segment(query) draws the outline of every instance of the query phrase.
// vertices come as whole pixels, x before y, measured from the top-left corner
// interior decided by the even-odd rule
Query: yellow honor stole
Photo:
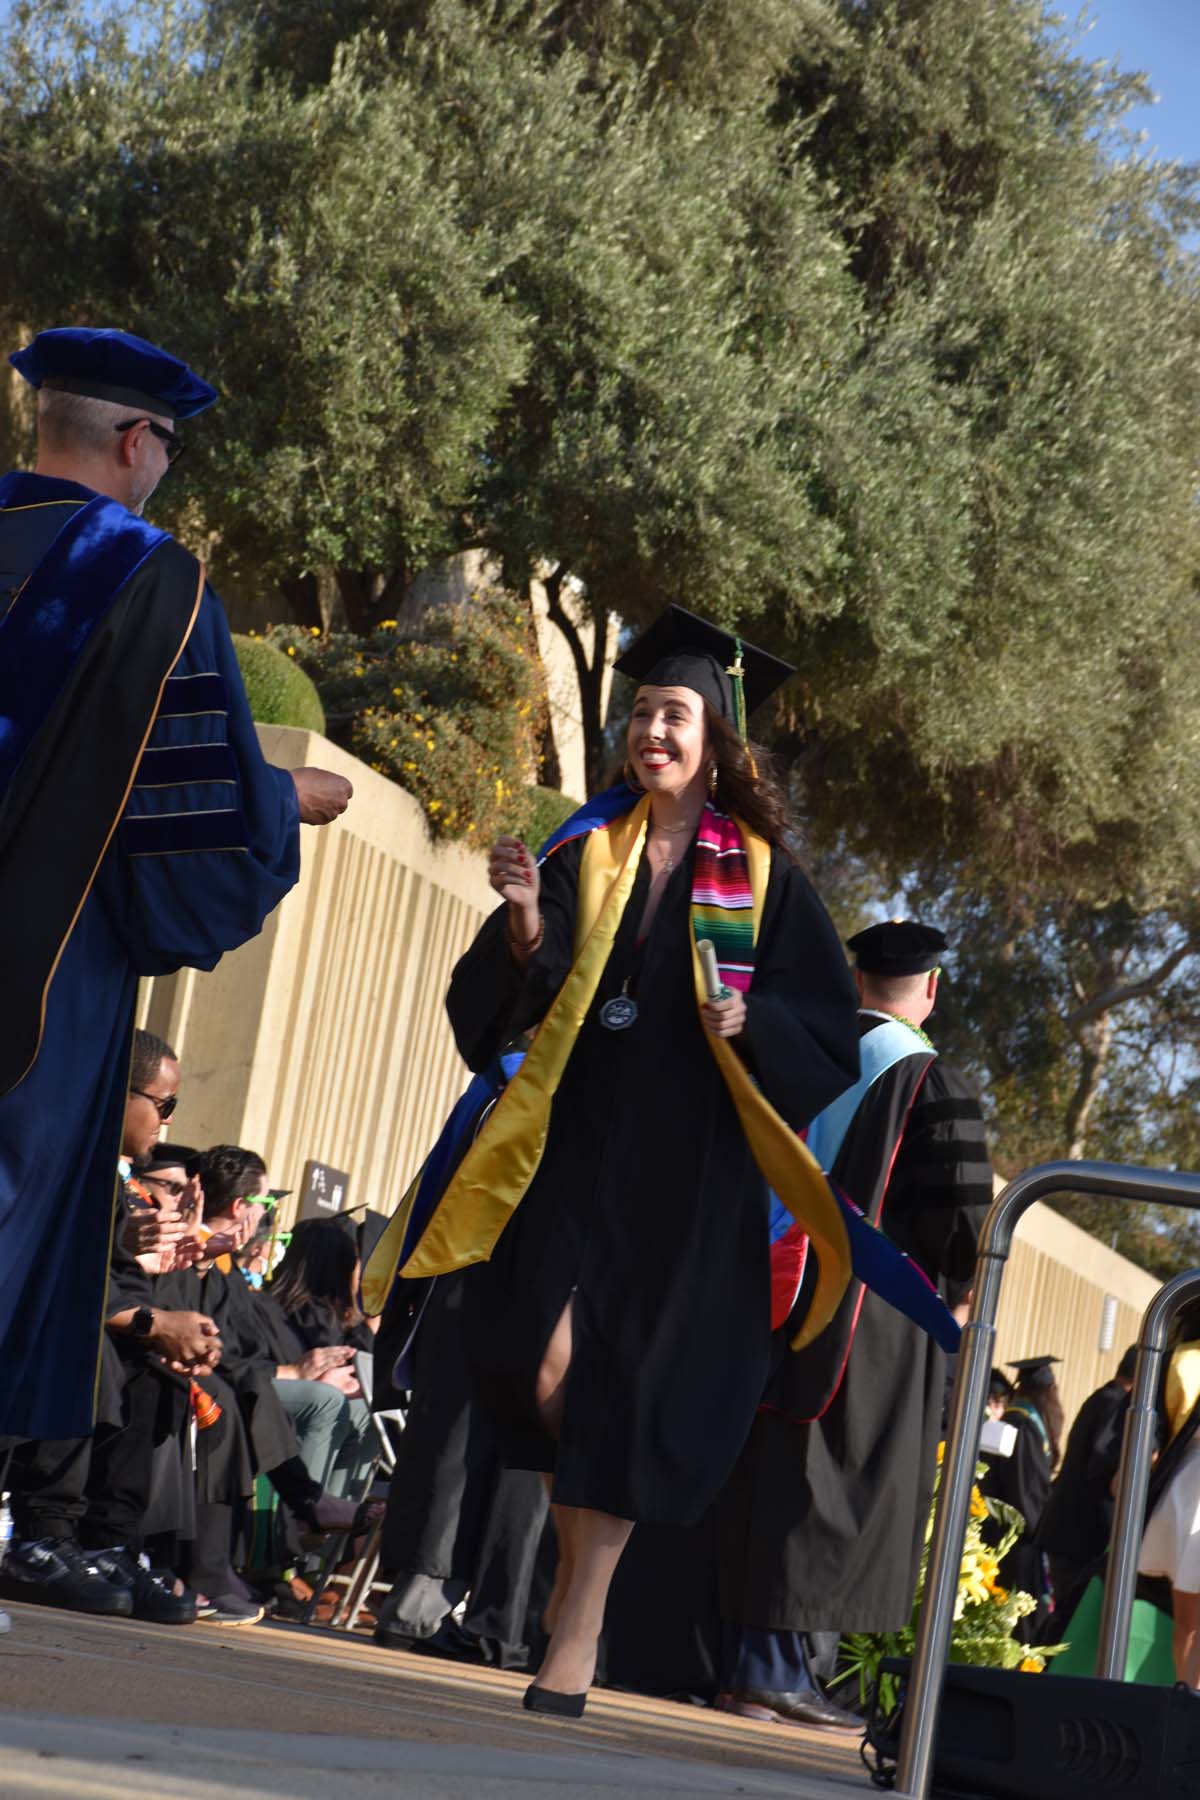
[[[644,797],[630,812],[589,833],[583,851],[578,886],[573,965],[542,1022],[519,1070],[503,1091],[485,1125],[464,1156],[400,1273],[406,1279],[444,1274],[487,1259],[537,1171],[544,1150],[554,1094],[595,995],[635,881],[647,827],[649,800]],[[730,1043],[705,1033],[760,1172],[810,1238],[819,1266],[813,1300],[793,1348],[809,1343],[833,1317],[850,1279],[850,1249],[840,1209],[816,1160],[759,1089]],[[369,1304],[385,1299],[419,1183],[419,1175],[404,1197],[372,1261]],[[770,869],[770,846],[738,821],[748,860],[753,896],[753,933],[757,944]],[[698,1007],[708,998],[693,932],[692,952]]]

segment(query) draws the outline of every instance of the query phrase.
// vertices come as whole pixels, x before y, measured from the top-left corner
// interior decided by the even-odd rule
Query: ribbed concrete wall
[[[262,1152],[277,1186],[297,1187],[310,1157],[350,1172],[349,1203],[393,1211],[466,1080],[442,1007],[451,969],[492,904],[482,850],[432,846],[417,803],[395,785],[318,736],[264,725],[258,729],[267,757],[284,768],[316,763],[349,776],[356,790],[346,818],[323,830],[304,828],[302,878],[256,940],[227,957],[211,975],[190,971],[144,984],[138,1019],[172,1043],[182,1059],[183,1083],[171,1138],[197,1147],[236,1141]],[[1158,1282],[1051,1210],[1036,1204],[1020,1225],[1004,1285],[998,1324],[998,1358],[1053,1352],[1065,1358],[1060,1379],[1069,1418],[1087,1394],[1111,1374]],[[1113,1347],[1107,1354],[1097,1349],[1104,1295],[1119,1300]]]
[[[1111,1377],[1127,1345],[1136,1341],[1142,1314],[1161,1283],[1047,1206],[1035,1202],[1018,1227],[1003,1284],[997,1323],[998,1361],[1052,1353],[1064,1359],[1057,1373],[1068,1423],[1088,1395]],[[1098,1348],[1105,1296],[1111,1294],[1118,1300],[1112,1346],[1106,1353]]]
[[[467,1079],[445,1018],[443,1001],[453,963],[469,943],[491,901],[482,852],[432,846],[418,804],[394,784],[320,738],[294,729],[262,726],[259,733],[268,759],[286,768],[319,763],[351,778],[356,798],[345,818],[322,830],[302,828],[303,868],[300,882],[254,941],[229,956],[210,974],[189,971],[144,984],[138,1020],[170,1041],[181,1057],[184,1081],[170,1136],[193,1146],[236,1141],[263,1153],[276,1185],[297,1187],[310,1157],[346,1170],[352,1175],[349,1202],[391,1212]]]

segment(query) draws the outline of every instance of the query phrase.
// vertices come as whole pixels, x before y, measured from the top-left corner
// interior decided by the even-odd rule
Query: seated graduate
[[[269,1286],[255,1294],[255,1302],[273,1355],[277,1356],[276,1391],[297,1430],[301,1457],[310,1474],[333,1494],[344,1494],[360,1465],[363,1440],[370,1423],[370,1412],[359,1377],[357,1357],[372,1355],[374,1339],[357,1305],[359,1266],[357,1246],[351,1228],[334,1219],[309,1219],[297,1223]]]
[[[639,683],[627,737],[626,780],[567,822],[540,867],[524,844],[504,837],[490,851],[489,878],[502,903],[455,969],[447,1003],[461,1053],[479,1071],[520,1034],[539,1028],[523,1063],[460,1164],[400,1272],[410,1278],[475,1263],[466,1286],[468,1350],[508,1466],[543,1471],[550,1484],[561,1562],[546,1616],[551,1645],[525,1706],[578,1715],[592,1680],[609,1582],[635,1521],[685,1524],[703,1512],[730,1471],[762,1393],[771,1343],[768,1183],[810,1233],[822,1266],[809,1323],[815,1332],[835,1311],[849,1277],[847,1240],[837,1203],[796,1133],[858,1075],[855,993],[837,934],[790,848],[786,803],[764,754],[744,741],[744,718],[792,672],[773,658],[674,606],[616,665]],[[717,986],[705,975],[697,940],[716,945]]]
[[[192,1595],[173,1591],[177,1539],[191,1533],[190,1458],[184,1471],[184,1443],[189,1417],[190,1372],[209,1368],[221,1350],[213,1321],[192,1310],[167,1310],[155,1304],[154,1275],[165,1262],[187,1262],[200,1246],[188,1246],[187,1227],[167,1193],[173,1172],[156,1142],[164,1114],[172,1112],[179,1085],[179,1065],[168,1045],[141,1030],[136,1035],[121,1145],[126,1194],[135,1192],[137,1211],[121,1206],[114,1238],[107,1303],[107,1324],[98,1373],[97,1426],[85,1437],[27,1441],[16,1449],[10,1472],[14,1533],[0,1578],[6,1596],[30,1603],[172,1624],[190,1624],[197,1615]],[[155,1566],[143,1566],[142,1553],[155,1549]],[[160,1162],[165,1164],[166,1186],[156,1172]],[[143,1173],[145,1185],[130,1173],[132,1165]]]
[[[254,1295],[233,1262],[233,1253],[259,1226],[268,1189],[266,1165],[256,1153],[234,1146],[219,1146],[198,1156],[187,1172],[197,1177],[203,1194],[203,1228],[216,1234],[206,1247],[220,1246],[217,1255],[186,1270],[177,1270],[160,1277],[158,1295],[174,1304],[206,1311],[221,1332],[222,1349],[214,1374],[234,1394],[245,1425],[257,1471],[265,1473],[282,1500],[312,1532],[346,1531],[362,1523],[353,1504],[325,1491],[304,1467],[295,1431],[275,1388],[279,1367]],[[337,1347],[313,1353],[323,1368],[345,1361],[347,1352]]]

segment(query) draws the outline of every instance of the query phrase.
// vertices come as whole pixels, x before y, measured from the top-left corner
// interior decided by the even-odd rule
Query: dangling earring
[[[710,767],[708,785],[708,789],[710,800],[715,800],[717,792],[718,780],[718,768],[715,762]]]
[[[638,781],[632,769],[629,759],[627,757],[622,771],[625,782],[632,791],[638,794],[644,793],[645,789]]]

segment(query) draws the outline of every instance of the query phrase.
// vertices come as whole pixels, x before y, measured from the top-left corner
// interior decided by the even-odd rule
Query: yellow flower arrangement
[[[1019,1620],[1034,1612],[1037,1603],[1027,1592],[1006,1589],[998,1582],[999,1566],[1024,1530],[1024,1520],[1015,1509],[986,1498],[976,1484],[972,1489],[955,1602],[949,1661],[964,1664],[1042,1672],[1048,1658],[1067,1647],[1060,1645],[1033,1652],[1012,1635]],[[863,1701],[877,1683],[881,1710],[890,1713],[897,1699],[894,1677],[879,1672],[883,1658],[911,1658],[924,1589],[945,1445],[939,1443],[933,1495],[909,1624],[899,1632],[847,1635],[842,1644],[842,1666],[847,1676],[857,1675]],[[990,1518],[1002,1528],[1001,1540],[995,1547],[984,1542],[983,1527]],[[985,1471],[982,1463],[976,1470],[977,1481]]]

